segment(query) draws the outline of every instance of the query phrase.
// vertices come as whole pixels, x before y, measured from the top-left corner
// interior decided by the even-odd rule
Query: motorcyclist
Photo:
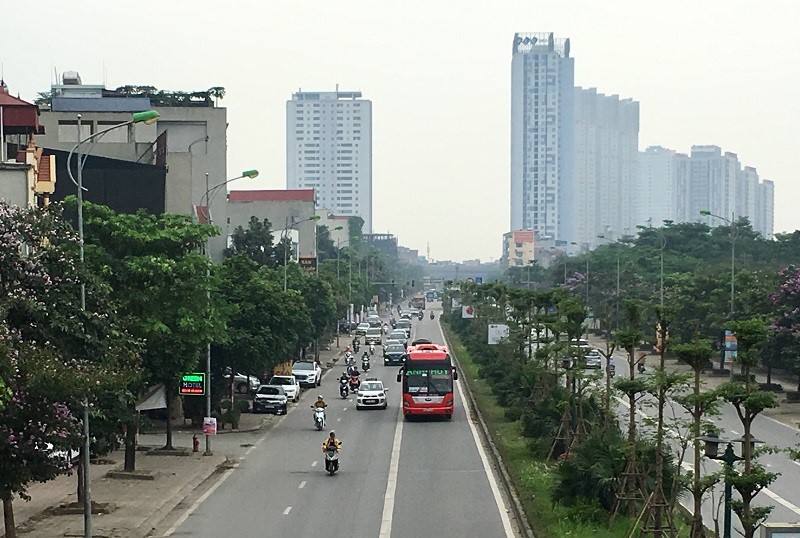
[[[432,321],[435,317],[435,315],[433,311],[431,311],[430,314],[430,318]]]
[[[316,409],[322,408],[323,410],[327,407],[327,403],[325,402],[323,397],[322,395],[318,395],[318,397],[316,401],[313,405],[312,407]]]
[[[337,452],[341,449],[342,444],[341,441],[336,438],[335,431],[331,430],[328,438],[323,442],[322,450],[324,454],[330,446],[333,446]]]
[[[346,382],[349,380],[348,372],[343,372],[339,379],[339,383]]]

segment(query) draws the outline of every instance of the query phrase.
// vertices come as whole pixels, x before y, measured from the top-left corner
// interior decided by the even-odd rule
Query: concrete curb
[[[164,521],[175,508],[187,498],[207,479],[217,473],[226,462],[226,458],[222,455],[210,456],[216,460],[216,464],[205,467],[200,471],[186,484],[173,488],[167,496],[165,502],[161,507],[145,520],[133,531],[129,535],[130,538],[147,538]]]
[[[492,436],[481,414],[468,381],[465,376],[463,385],[470,409],[470,414],[478,421],[482,438],[485,444],[489,447],[493,462],[498,472],[502,486],[510,501],[512,511],[518,527],[527,538],[536,538],[525,516],[524,510],[508,473]],[[454,353],[446,332],[444,332],[446,343],[452,357],[459,370],[463,371]]]

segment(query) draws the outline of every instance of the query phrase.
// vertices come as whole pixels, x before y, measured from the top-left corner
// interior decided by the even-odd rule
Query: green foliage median
[[[487,382],[479,376],[479,367],[460,339],[446,324],[445,332],[462,372],[474,395],[482,415],[499,450],[523,507],[528,521],[537,538],[562,537],[588,538],[597,536],[626,537],[632,523],[624,518],[618,519],[609,530],[608,516],[599,505],[593,506],[580,501],[569,508],[554,500],[551,494],[556,480],[558,463],[545,461],[532,453],[528,441],[521,433],[523,426],[521,420],[509,418],[505,409],[500,405]]]

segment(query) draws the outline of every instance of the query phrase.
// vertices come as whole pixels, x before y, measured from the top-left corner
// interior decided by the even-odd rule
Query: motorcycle
[[[615,365],[612,364],[608,366],[609,374],[609,375],[611,378],[615,377]]]
[[[353,354],[348,352],[348,353],[345,354],[345,364],[348,365],[352,365],[354,362],[354,358]]]
[[[348,381],[347,377],[343,377],[341,378],[340,379],[340,396],[344,399],[345,397],[346,399],[349,394],[349,390]]]
[[[362,370],[367,373],[370,369],[370,361],[368,357],[363,357],[362,360]]]
[[[314,424],[317,430],[318,431],[322,430],[325,426],[325,421],[326,419],[325,414],[325,410],[322,408],[316,408],[312,405],[312,409],[314,409]]]
[[[360,346],[359,342],[355,342],[353,346],[353,350],[356,352],[358,352],[360,348]]]
[[[369,350],[370,355],[374,355],[375,349],[375,345],[370,343]]]
[[[339,464],[338,459],[338,450],[334,446],[330,446],[326,449],[325,456],[325,468],[331,477],[338,471]]]
[[[424,316],[423,312],[421,310],[418,315],[418,319],[421,321],[423,320]]]
[[[639,374],[644,374],[645,372],[645,364],[643,363],[637,363],[637,369]]]
[[[358,390],[360,386],[360,379],[358,375],[351,375],[349,381],[349,387],[351,392],[358,392]]]
[[[434,320],[435,316],[434,312],[431,312],[430,315],[430,319],[433,320]]]

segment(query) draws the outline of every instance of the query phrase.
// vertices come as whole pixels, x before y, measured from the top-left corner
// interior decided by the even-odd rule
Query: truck
[[[411,298],[410,303],[411,308],[416,308],[424,311],[426,305],[426,301],[425,296],[421,294],[417,294]]]

